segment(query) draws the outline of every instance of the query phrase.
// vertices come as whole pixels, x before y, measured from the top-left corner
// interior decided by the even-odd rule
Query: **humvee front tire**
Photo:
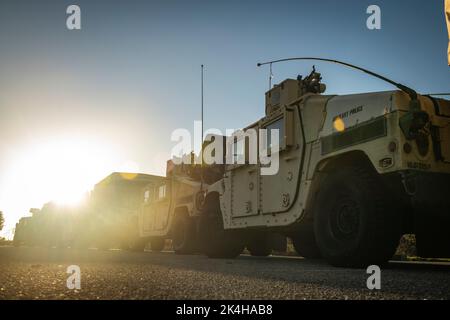
[[[165,239],[163,238],[154,238],[150,239],[150,247],[151,251],[156,252],[160,252],[164,249],[165,243]]]
[[[265,233],[259,233],[261,234],[257,234],[250,238],[247,244],[247,249],[253,257],[254,256],[261,257],[265,257],[269,256],[272,252],[272,250],[270,240],[267,234]]]
[[[374,169],[364,165],[341,167],[327,174],[322,183],[318,193],[314,208],[314,231],[318,246],[322,254],[330,264],[340,267],[366,267],[373,264],[380,265],[388,261],[393,255],[398,244],[401,232],[400,215],[396,212],[394,204]]]
[[[173,226],[172,246],[176,254],[190,254],[194,253],[195,249],[196,238],[195,225],[192,219],[189,218],[187,214],[181,213],[176,215]]]
[[[321,253],[314,235],[314,226],[311,224],[307,224],[309,225],[302,228],[293,236],[291,238],[294,248],[298,255],[307,259],[318,259],[322,257]]]
[[[146,247],[148,242],[148,238],[142,238],[138,236],[134,236],[127,239],[123,239],[121,242],[120,247],[122,250],[136,252],[142,252],[144,251]]]
[[[211,195],[205,202],[202,211],[202,215],[200,219],[200,235],[203,252],[210,258],[222,259],[225,258],[235,258],[241,254],[244,248],[244,243],[240,235],[235,232],[224,230],[218,195]]]

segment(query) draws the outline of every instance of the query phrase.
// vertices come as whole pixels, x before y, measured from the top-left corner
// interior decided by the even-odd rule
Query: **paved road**
[[[0,247],[0,299],[450,299],[450,265],[403,264],[393,263],[382,269],[381,280],[381,290],[371,291],[367,289],[366,282],[368,276],[365,270],[332,268],[322,261],[310,261],[295,257],[278,257],[258,258],[242,256],[234,260],[211,260],[200,255],[182,256],[168,252],[164,253],[84,250]],[[81,272],[81,290],[69,290],[66,285],[68,275],[66,271],[69,265],[79,265]]]

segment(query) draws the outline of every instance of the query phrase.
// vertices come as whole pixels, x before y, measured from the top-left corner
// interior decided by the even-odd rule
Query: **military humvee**
[[[74,235],[72,231],[74,222],[74,213],[67,207],[59,205],[53,202],[48,202],[43,205],[41,209],[35,208],[30,209],[31,216],[21,218],[15,227],[13,243],[16,246],[24,245],[29,246],[59,247],[70,246]]]
[[[175,164],[171,159],[167,163],[165,179],[148,184],[143,190],[143,202],[139,212],[139,233],[141,238],[149,242],[152,251],[162,251],[168,238],[172,241],[172,249],[178,254],[190,254],[203,252],[204,248],[203,237],[200,233],[201,215],[203,211],[203,206],[205,187],[212,184],[222,178],[224,173],[224,164],[201,165],[195,164],[192,153],[190,163]],[[286,251],[286,238],[274,233],[268,233],[265,237],[266,243],[262,246],[261,244],[255,245],[249,237],[242,237],[239,254],[246,247],[251,255],[258,256],[268,256],[273,250]],[[205,142],[204,147],[209,143]]]
[[[32,217],[22,217],[16,224],[14,234],[13,242],[14,246],[18,246],[28,244],[26,245],[30,244],[30,237],[32,233],[31,227],[30,225]]]
[[[199,215],[199,204],[197,196],[201,186],[199,166],[193,165],[175,165],[172,160],[168,160],[166,170],[166,177],[159,181],[148,184],[144,189],[143,194],[143,202],[139,212],[139,231],[140,237],[149,240],[151,251],[159,251],[163,250],[166,239],[172,239],[172,246],[176,253],[188,254],[193,253],[198,251],[196,219]]]
[[[201,208],[201,219],[199,234],[206,254],[211,257],[234,257],[241,253],[244,240],[251,234],[256,244],[263,244],[268,230],[290,236],[299,255],[312,258],[325,257],[332,265],[357,267],[385,263],[394,253],[402,234],[416,233],[418,254],[425,257],[450,256],[450,111],[450,101],[429,96],[423,96],[404,86],[398,85],[401,90],[347,95],[324,95],[325,87],[321,82],[321,75],[313,70],[309,77],[285,80],[266,93],[266,116],[245,129],[278,128],[281,132],[279,142],[279,171],[274,175],[261,175],[261,164],[224,164],[223,177],[206,186]]]
[[[165,177],[139,173],[134,173],[114,172],[103,179],[95,185],[93,190],[90,195],[87,209],[85,213],[79,215],[77,223],[74,227],[76,230],[75,246],[79,246],[84,247],[92,245],[102,249],[117,248],[128,250],[139,251],[145,248],[146,243],[139,235],[138,208],[140,207],[142,190],[147,184],[164,181]]]

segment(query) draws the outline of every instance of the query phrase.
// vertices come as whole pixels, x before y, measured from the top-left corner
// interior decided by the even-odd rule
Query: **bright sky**
[[[64,202],[74,202],[102,178],[114,170],[137,170],[141,172],[162,174],[174,143],[170,141],[170,133],[177,128],[193,129],[193,121],[199,119],[200,89],[199,85],[200,65],[206,64],[205,87],[205,128],[239,128],[260,118],[264,112],[264,94],[268,85],[268,70],[255,68],[258,61],[297,56],[318,56],[344,60],[376,71],[423,92],[449,92],[450,78],[446,58],[448,38],[444,15],[444,1],[403,0],[375,1],[358,0],[286,1],[195,1],[191,0],[151,1],[32,1],[10,0],[0,2],[0,208],[6,215],[6,225],[3,234],[8,233],[21,216],[27,215],[30,207],[41,207],[45,202],[53,199]],[[391,87],[377,80],[337,66],[316,63],[331,93],[344,93],[385,90]],[[274,67],[275,82],[310,71],[312,63],[294,62]],[[74,2],[81,7],[82,31],[66,30],[66,7]],[[371,31],[366,28],[366,8],[376,2],[382,9],[382,30]]]

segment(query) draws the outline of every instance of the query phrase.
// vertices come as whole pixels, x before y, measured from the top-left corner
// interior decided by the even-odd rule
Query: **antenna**
[[[203,125],[204,115],[204,66],[202,63],[201,68],[201,145],[202,147],[203,143],[204,125],[204,123]],[[202,155],[202,159],[201,163],[203,164],[203,153]],[[203,148],[201,148],[202,153],[203,152]]]
[[[429,116],[425,111],[421,110],[421,105],[416,91],[400,83],[398,83],[388,78],[363,68],[344,62],[336,60],[313,57],[298,57],[296,58],[290,58],[271,61],[257,64],[258,67],[269,64],[271,67],[273,63],[283,62],[295,60],[311,60],[329,62],[341,65],[364,72],[365,73],[382,80],[393,85],[402,91],[409,95],[410,99],[408,112],[400,117],[399,124],[405,136],[409,140],[416,139],[421,130],[426,126],[429,121]]]
[[[429,93],[425,95],[432,96],[450,96],[450,93]]]
[[[200,174],[201,178],[201,183],[200,190],[204,189],[203,188],[203,179],[204,181],[203,172],[203,161],[204,163],[203,154],[203,145],[204,125],[204,66],[202,63],[201,68],[201,146],[200,154],[201,158],[201,170]]]
[[[272,63],[270,63],[270,67],[269,82],[269,90],[273,89],[272,88],[272,80],[274,76],[273,77],[272,67]]]
[[[329,62],[338,64],[342,65],[358,70],[375,77],[391,84],[395,86],[402,91],[406,92],[410,96],[411,100],[417,100],[417,95],[416,91],[402,84],[395,82],[392,80],[385,77],[363,68],[344,62],[336,60],[322,58],[310,57],[298,57],[296,58],[290,58],[271,61],[257,64],[258,67],[269,64],[271,67],[273,63],[283,62],[297,60],[312,60]]]

